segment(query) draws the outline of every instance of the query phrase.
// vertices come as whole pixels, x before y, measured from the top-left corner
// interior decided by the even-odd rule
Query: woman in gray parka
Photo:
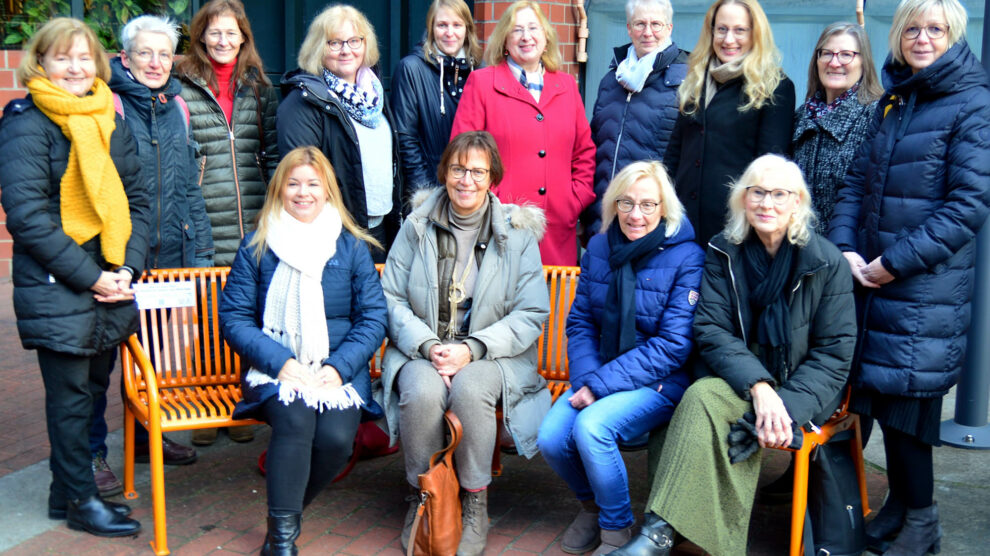
[[[536,438],[540,424],[551,403],[545,380],[537,373],[537,341],[549,312],[549,300],[538,247],[546,223],[542,212],[536,208],[501,204],[488,188],[499,183],[504,171],[494,139],[488,132],[466,132],[455,137],[443,152],[437,178],[446,188],[419,192],[413,199],[414,209],[404,223],[388,256],[382,279],[389,310],[389,345],[383,360],[382,400],[393,444],[401,429],[407,480],[418,493],[418,475],[428,470],[430,456],[445,445],[443,413],[450,408],[463,423],[464,437],[456,451],[456,470],[463,490],[463,534],[457,554],[480,554],[484,548],[488,531],[487,489],[496,434],[495,407],[501,400],[505,424],[521,454],[532,458],[537,452]],[[402,535],[402,545],[406,548],[419,498],[412,496]]]

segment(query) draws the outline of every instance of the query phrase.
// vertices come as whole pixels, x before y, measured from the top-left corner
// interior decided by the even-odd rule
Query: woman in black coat
[[[105,394],[116,346],[137,329],[137,313],[130,281],[141,274],[147,257],[150,211],[148,189],[141,180],[135,143],[122,119],[115,115],[108,60],[94,32],[79,20],[55,17],[38,30],[29,42],[17,78],[28,87],[29,97],[8,104],[0,121],[0,200],[6,213],[6,226],[13,238],[14,307],[23,348],[36,350],[45,387],[47,428],[51,447],[50,463],[52,478],[49,499],[49,518],[65,518],[69,527],[101,536],[130,536],[140,531],[140,523],[127,517],[131,510],[125,505],[106,502],[99,496],[91,465],[89,434],[94,398]]]
[[[391,97],[402,160],[402,169],[407,189],[411,192],[423,188],[440,186],[436,178],[436,171],[442,154],[449,141],[455,113],[468,75],[480,63],[482,51],[477,38],[473,15],[463,0],[434,0],[426,15],[426,40],[414,48],[412,53],[401,59],[394,72]]]
[[[702,247],[723,228],[730,181],[737,178],[751,161],[765,153],[787,153],[790,143],[795,95],[793,83],[784,75],[766,16],[757,0],[717,0],[707,11],[698,42],[688,60],[688,73],[679,90],[680,113],[664,157],[664,165],[673,172],[678,195],[697,231],[696,240]]]
[[[933,446],[939,445],[942,397],[957,382],[964,359],[974,281],[975,238],[990,213],[990,87],[987,74],[963,38],[967,17],[958,0],[903,0],[896,10],[890,34],[891,53],[883,67],[886,96],[841,190],[830,226],[830,239],[842,250],[861,289],[862,311],[858,364],[852,408],[857,413],[877,419],[883,432],[888,470],[889,495],[882,509],[866,530],[873,547],[883,549],[896,536],[885,555],[920,555],[931,549],[937,553],[942,533],[933,496]]]

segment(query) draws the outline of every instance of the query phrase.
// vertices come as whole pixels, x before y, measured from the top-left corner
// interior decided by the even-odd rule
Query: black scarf
[[[622,232],[616,219],[606,231],[610,250],[609,265],[612,272],[605,303],[601,329],[600,352],[603,362],[608,362],[636,346],[635,300],[636,274],[662,246],[666,239],[665,224],[662,220],[652,232],[634,241],[629,241]]]
[[[762,242],[752,233],[743,244],[744,263],[746,278],[750,287],[749,302],[756,317],[757,331],[756,338],[761,347],[760,357],[763,364],[779,383],[786,381],[789,373],[789,361],[791,338],[791,322],[787,287],[791,279],[795,248],[786,238],[782,242],[775,256],[771,258]]]

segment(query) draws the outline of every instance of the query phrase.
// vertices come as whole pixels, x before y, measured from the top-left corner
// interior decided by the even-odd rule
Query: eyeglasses
[[[818,52],[818,61],[826,65],[831,63],[835,57],[841,65],[847,65],[851,63],[859,53],[859,52],[847,50],[837,51],[832,51],[825,49],[820,49]]]
[[[731,29],[723,26],[719,26],[713,30],[716,37],[722,38],[726,37],[730,32],[735,38],[740,39],[748,36],[751,29],[743,27],[738,27]]]
[[[651,215],[656,212],[657,209],[661,203],[653,201],[644,201],[637,203],[627,199],[618,199],[616,202],[617,209],[623,213],[630,213],[637,205],[643,215]]]
[[[162,65],[170,65],[173,60],[173,54],[166,52],[162,52],[156,53],[149,50],[143,50],[136,52],[130,52],[131,57],[145,63],[151,62],[156,56]]]
[[[786,189],[779,189],[767,190],[756,186],[746,187],[748,199],[755,204],[759,204],[763,203],[765,198],[769,195],[774,204],[779,206],[785,204],[794,192]]]
[[[948,25],[937,24],[924,27],[913,26],[905,28],[902,35],[905,39],[917,39],[922,31],[923,29],[929,39],[938,39],[943,37],[947,31]]]
[[[645,32],[648,26],[653,33],[659,34],[671,24],[656,21],[648,22],[640,20],[632,23],[632,27],[636,32],[641,33]]]
[[[362,45],[365,39],[364,37],[353,37],[346,40],[335,39],[331,39],[326,42],[331,51],[336,52],[341,51],[345,44],[352,51],[359,49]]]
[[[240,40],[242,36],[241,32],[233,31],[220,31],[216,30],[206,32],[205,35],[211,42],[219,42],[222,38],[226,38],[227,42],[236,42]]]
[[[543,28],[535,24],[525,28],[523,27],[515,27],[510,33],[512,37],[517,39],[521,38],[525,36],[527,32],[531,36],[538,36],[543,33]]]
[[[467,173],[470,173],[473,181],[480,182],[486,179],[489,174],[490,170],[485,168],[468,168],[458,165],[450,165],[448,168],[451,176],[456,179],[463,179]]]

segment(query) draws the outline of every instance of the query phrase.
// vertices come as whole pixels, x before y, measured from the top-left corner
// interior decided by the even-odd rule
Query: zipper
[[[734,295],[735,297],[737,309],[737,315],[744,345],[749,346],[746,336],[746,330],[743,322],[740,304],[740,299],[737,288],[736,281],[732,267],[732,262],[731,258],[727,252],[722,250],[710,242],[708,245],[716,251],[725,256],[728,261],[728,267]]]
[[[199,177],[197,183],[201,190],[204,177],[207,155],[202,153],[200,161]]]
[[[238,226],[241,239],[245,236],[244,229],[241,194],[237,164],[235,146],[235,136],[232,128],[233,124],[233,107],[232,112],[231,122],[228,122],[226,117],[215,96],[210,89],[199,84],[194,81],[192,82],[203,91],[214,103],[219,111],[221,119],[227,127],[229,139],[235,190],[235,195],[237,207]],[[205,153],[201,162],[201,167],[200,186],[203,178],[202,170],[205,170]],[[236,100],[241,88],[234,92],[234,105],[236,105]]]
[[[618,154],[623,134],[625,121],[629,104],[633,93],[631,91],[627,93],[626,102],[624,106],[622,116],[620,120],[620,129],[616,140],[616,144],[613,156],[612,167],[609,180],[614,178],[616,169]]]
[[[157,138],[153,137],[151,140],[152,144],[155,148],[156,154],[157,184],[156,182],[157,194],[157,210],[156,229],[155,231],[157,240],[154,254],[152,260],[154,264],[152,268],[158,268],[158,258],[160,253],[162,241],[161,226],[163,197],[162,184],[162,167],[160,144]],[[151,133],[157,129],[157,119],[155,105],[155,100],[151,98],[151,127],[148,132]]]

